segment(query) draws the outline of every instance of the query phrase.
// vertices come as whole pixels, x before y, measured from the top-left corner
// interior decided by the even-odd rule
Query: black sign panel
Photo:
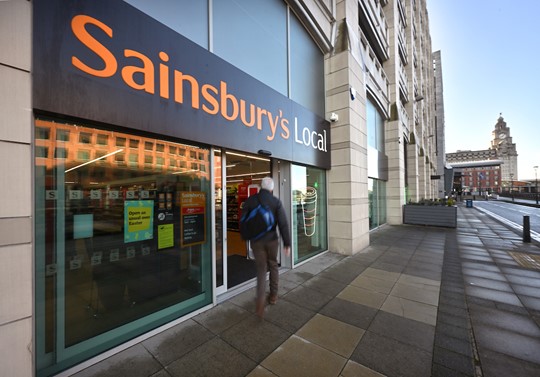
[[[181,234],[182,246],[186,246],[203,243],[205,242],[205,219],[204,214],[191,214],[187,215],[183,215],[182,218]]]
[[[203,192],[193,192],[184,192],[180,193],[181,219],[181,243],[183,247],[203,243],[206,241],[206,194]]]
[[[34,5],[34,93],[33,102],[36,109],[184,139],[254,153],[263,150],[271,151],[273,157],[330,169],[330,129],[327,121],[141,12],[123,1],[99,0],[35,0]]]

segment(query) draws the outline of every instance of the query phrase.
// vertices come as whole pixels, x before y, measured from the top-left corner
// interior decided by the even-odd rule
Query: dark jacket
[[[288,222],[286,216],[283,206],[280,200],[269,191],[264,189],[261,189],[258,194],[249,197],[243,204],[242,213],[247,213],[259,205],[259,202],[268,208],[273,212],[276,223],[270,231],[257,240],[257,242],[262,241],[269,241],[278,239],[277,228],[278,227],[285,247],[291,247],[291,239]]]

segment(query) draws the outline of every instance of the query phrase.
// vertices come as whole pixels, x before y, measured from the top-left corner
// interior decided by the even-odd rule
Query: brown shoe
[[[268,297],[268,303],[272,305],[275,305],[277,301],[277,298],[278,300],[277,294],[270,294]]]

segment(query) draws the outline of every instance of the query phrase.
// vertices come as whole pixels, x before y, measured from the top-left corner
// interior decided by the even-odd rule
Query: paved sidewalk
[[[330,252],[280,276],[280,298],[276,305],[267,307],[263,322],[255,314],[254,289],[249,290],[199,315],[80,372],[75,376],[140,376],[144,377],[209,376],[291,377],[414,376],[540,376],[540,265],[533,264],[540,256],[540,248],[535,244],[522,244],[521,237],[474,208],[459,205],[457,229],[414,226],[385,226],[371,233],[371,245],[358,254],[348,257]]]

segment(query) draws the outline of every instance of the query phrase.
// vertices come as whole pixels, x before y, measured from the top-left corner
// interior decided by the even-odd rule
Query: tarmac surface
[[[351,257],[329,252],[297,268],[280,274],[280,296],[276,305],[267,306],[263,321],[255,315],[254,287],[206,311],[79,372],[75,376],[177,377],[182,376],[316,377],[391,376],[503,376],[540,377],[540,246],[536,243],[523,243],[521,235],[474,208],[468,208],[458,205],[458,225],[456,229],[404,225],[400,226],[387,225],[370,233],[370,246]]]

